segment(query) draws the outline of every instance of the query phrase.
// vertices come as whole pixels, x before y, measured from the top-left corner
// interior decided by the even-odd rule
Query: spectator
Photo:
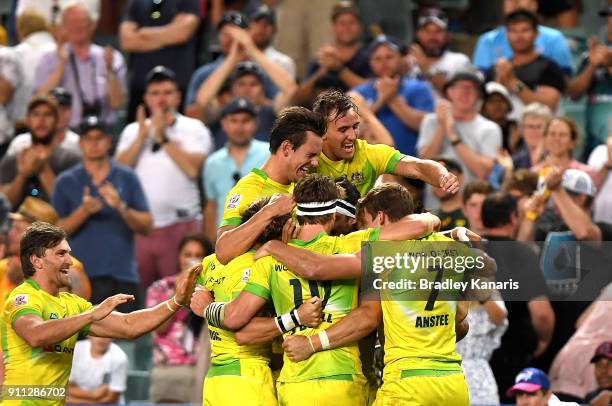
[[[462,195],[462,212],[471,230],[478,234],[482,235],[485,231],[485,227],[483,225],[481,211],[482,213],[482,205],[488,195],[494,192],[493,188],[491,186],[487,181],[479,180],[475,180],[465,184]]]
[[[522,142],[516,120],[509,119],[508,115],[512,110],[513,107],[511,97],[507,89],[502,85],[496,82],[488,82],[485,86],[485,95],[481,111],[482,116],[498,124],[502,132],[502,145],[503,149],[507,154],[509,158],[522,146]]]
[[[198,187],[198,179],[204,158],[213,149],[209,130],[200,121],[180,115],[177,111],[180,101],[180,95],[174,72],[161,66],[153,69],[146,77],[147,86],[144,98],[145,103],[152,116],[146,121],[143,107],[139,108],[138,121],[130,124],[123,130],[117,146],[116,159],[120,163],[134,168],[150,206],[153,219],[153,230],[149,236],[136,236],[136,252],[142,287],[146,288],[153,282],[161,277],[175,274],[177,270],[176,258],[178,253],[178,245],[183,236],[201,229],[201,213],[202,209]]]
[[[506,306],[499,296],[499,292],[495,291],[491,299],[484,302],[473,301],[469,303],[468,321],[472,327],[461,341],[457,343],[457,351],[462,357],[461,365],[468,385],[470,404],[483,405],[499,404],[498,388],[489,361],[494,350],[500,346],[501,339],[508,326]]]
[[[228,29],[233,26],[245,29],[249,28],[247,18],[242,14],[234,11],[230,11],[225,13],[217,25],[218,40],[221,54],[215,60],[200,67],[192,74],[188,87],[185,102],[187,116],[201,117],[201,113],[195,104],[196,100],[196,96],[201,86],[215,70],[217,70],[229,53],[234,39],[229,33]]]
[[[314,0],[305,2],[301,0],[284,0],[280,2],[265,2],[269,4],[273,3],[277,4],[278,21],[279,33],[292,33],[288,35],[282,35],[277,38],[277,46],[281,51],[286,53],[295,61],[298,68],[298,76],[304,77],[304,68],[310,60],[322,46],[330,41],[332,34],[329,28],[325,23],[327,19],[335,10],[346,9],[356,9],[351,1],[341,1],[337,2],[328,0]]]
[[[354,88],[354,91],[360,94],[365,98],[371,109],[393,137],[396,149],[405,154],[416,156],[417,132],[426,113],[433,111],[433,100],[430,86],[425,82],[400,76],[401,56],[399,44],[384,35],[376,38],[370,46],[370,65],[375,78]]]
[[[134,254],[134,233],[148,233],[152,222],[147,203],[141,186],[136,175],[128,168],[119,165],[108,157],[112,141],[102,122],[95,117],[88,117],[83,120],[80,130],[81,138],[80,143],[83,154],[83,163],[59,175],[53,191],[53,205],[60,217],[58,224],[69,236],[69,241],[74,253],[82,259],[92,283],[92,293],[91,302],[97,304],[120,291],[138,297],[138,276]],[[138,305],[135,300],[119,306],[120,311],[133,311]]]
[[[544,140],[544,145],[546,153],[545,159],[540,163],[533,166],[532,170],[543,174],[551,167],[557,167],[563,170],[568,168],[577,169],[587,173],[594,179],[595,174],[592,168],[572,158],[573,151],[578,142],[579,136],[578,128],[574,121],[566,117],[558,117],[551,120],[546,129]]]
[[[296,95],[297,104],[311,105],[317,96],[316,88],[334,88],[345,91],[363,83],[371,76],[368,53],[361,43],[361,38],[363,31],[359,10],[351,1],[340,1],[333,8],[331,15],[331,29],[333,36],[333,45],[325,45],[318,49],[316,58],[310,61],[305,78]]]
[[[597,389],[589,393],[585,396],[584,401],[589,403],[592,406],[605,406],[612,403],[612,341],[607,341],[600,344],[595,351],[595,353],[589,362],[594,364],[595,376],[598,385]]]
[[[524,368],[516,377],[515,384],[507,390],[507,396],[510,398],[516,398],[516,402],[517,406],[560,406],[565,405],[569,406],[578,405],[578,403],[572,402],[562,402],[554,395],[550,389],[550,382],[548,377],[542,370],[535,368]]]
[[[411,46],[409,55],[411,68],[410,76],[418,75],[428,80],[433,86],[435,100],[442,98],[442,92],[446,81],[458,71],[471,67],[470,59],[464,54],[448,50],[450,35],[448,31],[449,18],[440,8],[430,8],[422,11],[419,15],[415,43]]]
[[[148,72],[156,66],[161,65],[166,66],[176,72],[178,86],[183,96],[186,92],[189,81],[196,66],[196,41],[195,34],[198,27],[200,14],[197,0],[165,1],[152,2],[148,0],[131,0],[127,7],[125,16],[119,30],[119,38],[122,51],[128,53],[130,60],[129,74],[130,78],[129,89],[129,98],[127,110],[127,121],[134,121],[137,107],[142,101],[146,85],[144,80]]]
[[[66,149],[74,152],[80,155],[81,153],[79,142],[79,135],[68,128],[70,118],[72,113],[72,95],[63,88],[57,87],[49,93],[58,102],[58,120],[54,136],[53,135],[52,145],[60,146]],[[11,142],[6,153],[8,155],[19,153],[32,145],[32,134],[28,132],[16,136]]]
[[[478,112],[479,101],[482,96],[483,88],[483,82],[480,74],[471,70],[457,72],[445,85],[445,94],[449,101],[442,100],[437,103],[435,114],[427,114],[422,122],[417,146],[419,157],[427,159],[437,156],[443,156],[457,161],[462,167],[465,181],[469,182],[475,179],[486,179],[493,167],[497,149],[502,146],[502,137],[500,127],[493,122],[481,116]]]
[[[595,197],[593,217],[595,221],[604,222],[612,224],[612,176],[609,175],[612,170],[612,132],[605,143],[595,148],[589,157],[588,164],[595,172],[597,185],[599,192]]]
[[[76,127],[80,124],[82,117],[93,115],[98,117],[107,124],[113,123],[117,117],[118,110],[124,103],[125,63],[120,53],[108,46],[104,48],[91,42],[94,31],[95,21],[87,7],[79,3],[72,3],[62,10],[61,27],[66,43],[57,47],[56,51],[48,52],[41,57],[36,71],[34,88],[39,95],[44,95],[57,86],[62,86],[72,94],[76,96],[73,103],[72,115],[70,119],[70,127]]]
[[[487,76],[490,80],[494,80],[505,86],[512,94],[513,110],[512,115],[516,118],[521,116],[525,104],[539,102],[548,106],[552,111],[556,111],[559,100],[565,89],[565,77],[558,65],[552,60],[540,54],[535,45],[535,41],[537,34],[537,16],[526,10],[520,9],[507,15],[505,19],[505,24],[507,28],[508,41],[513,51],[512,59],[499,58],[494,67],[489,72]]]
[[[476,45],[472,61],[479,69],[486,73],[494,67],[499,58],[511,59],[513,55],[513,51],[510,45],[507,35],[507,26],[501,26],[480,36]],[[545,57],[557,63],[565,74],[569,76],[572,72],[572,60],[567,42],[563,34],[559,30],[541,25],[537,25],[537,35],[535,39],[535,45],[536,51]],[[532,13],[536,13],[538,8],[538,0],[504,0],[503,5],[503,15],[507,16],[519,9],[524,9],[528,10]]]
[[[6,47],[0,47],[0,159],[3,157],[15,132],[15,122],[14,111],[16,107],[16,101],[14,97],[23,81],[24,78],[21,66],[13,50]]]
[[[192,401],[191,396],[193,386],[201,385],[201,381],[196,380],[196,368],[197,356],[195,335],[188,325],[189,311],[181,308],[173,317],[157,328],[153,334],[153,361],[154,365],[151,375],[151,383],[149,400],[154,403],[188,403]],[[201,263],[203,258],[212,252],[212,247],[202,234],[195,234],[184,237],[179,245],[179,270],[187,270],[193,265]],[[168,276],[153,283],[147,290],[146,307],[152,307],[173,297],[176,278],[179,274]]]
[[[431,213],[439,217],[441,223],[440,228],[441,231],[451,230],[456,227],[469,227],[467,220],[462,210],[462,197],[460,193],[449,193],[438,187],[433,187],[433,193],[440,202],[440,207]],[[444,158],[440,158],[435,160],[445,166],[448,171],[456,175],[460,184],[463,185],[463,172],[461,167],[456,161]]]
[[[599,14],[607,18],[606,40],[604,44],[600,44],[596,37],[591,38],[588,43],[588,50],[582,58],[579,64],[579,72],[568,84],[568,94],[572,99],[576,100],[587,94],[586,104],[586,151],[589,152],[597,145],[604,142],[612,129],[609,125],[609,118],[612,114],[612,75],[609,70],[612,66],[612,53],[608,47],[612,42],[612,4],[602,10]]]
[[[213,154],[207,159],[202,173],[204,194],[206,198],[204,206],[204,228],[207,238],[211,241],[216,241],[217,229],[221,223],[226,196],[239,179],[248,174],[252,168],[258,168],[265,162],[269,155],[269,144],[253,138],[256,130],[257,120],[256,108],[247,98],[235,98],[222,109],[221,125],[228,138],[227,144]]]
[[[63,171],[77,164],[80,160],[80,155],[75,152],[61,146],[53,145],[53,140],[57,128],[59,112],[57,102],[52,97],[34,97],[28,105],[27,122],[31,131],[32,145],[17,154],[7,155],[0,162],[0,191],[5,192],[14,207],[18,207],[27,196],[34,196],[49,201],[56,177]]]
[[[263,4],[251,14],[249,24],[248,30],[257,48],[264,53],[267,58],[281,67],[289,74],[292,79],[296,79],[296,65],[292,58],[276,49],[272,44],[273,39],[277,32],[276,17],[275,11],[267,5]]]
[[[16,16],[19,17],[27,10],[35,10],[43,15],[48,25],[53,26],[61,25],[61,12],[63,8],[75,3],[75,0],[16,0]],[[97,23],[100,13],[100,0],[79,0],[79,3],[83,4],[91,15],[94,23]]]
[[[507,177],[502,186],[502,191],[507,192],[516,199],[520,217],[525,213],[525,205],[527,201],[537,189],[538,180],[538,176],[537,174],[526,169],[519,169],[511,173],[510,177]],[[522,217],[518,219],[521,221]]]
[[[35,90],[34,85],[36,69],[40,60],[43,55],[56,49],[56,42],[49,30],[48,22],[40,12],[34,9],[25,9],[17,18],[16,27],[19,40],[19,44],[14,47],[15,53],[21,65],[23,76],[23,81],[16,95],[16,105],[14,116],[19,122],[25,120],[27,103],[32,96]]]
[[[124,351],[116,344],[112,342],[112,338],[106,338],[90,336],[88,339],[77,342],[74,349],[73,367],[70,373],[67,402],[79,404],[87,403],[104,404],[118,404],[125,402],[123,394],[127,388],[128,358]]]
[[[524,143],[521,149],[512,156],[513,170],[518,169],[528,169],[540,163],[544,158],[544,141],[546,130],[550,121],[553,117],[550,108],[540,103],[530,103],[525,107],[520,124],[520,129]]]
[[[19,243],[27,227],[36,221],[43,221],[52,224],[56,224],[59,218],[58,214],[51,205],[39,199],[32,197],[27,197],[15,213],[9,213],[8,217],[11,219],[11,227],[8,234],[7,256],[0,260],[0,303],[4,304],[5,299],[14,288],[23,282],[24,277],[19,256]],[[72,286],[67,290],[89,301],[91,293],[91,284],[86,274],[82,263],[73,256],[73,263],[69,270],[69,276]]]
[[[240,28],[228,26],[225,31],[233,38],[230,52],[219,67],[207,78],[197,92],[195,102],[199,111],[203,113],[201,117],[209,117],[208,122],[217,117],[220,109],[224,105],[216,97],[227,78],[230,78],[230,97],[245,97],[257,106],[258,120],[258,128],[254,137],[260,140],[268,141],[271,128],[277,113],[289,105],[297,87],[294,81],[286,71],[269,59],[256,46],[246,30]],[[280,90],[272,101],[266,97],[264,86],[264,73],[260,70],[260,66]],[[222,133],[215,134],[215,139],[221,144],[227,136]],[[240,62],[245,56],[254,61]]]
[[[537,268],[538,258],[530,248],[514,241],[518,228],[517,201],[505,192],[497,192],[486,197],[482,205],[482,222],[487,231],[483,235],[488,242],[485,249],[488,254],[495,259],[497,266],[496,281],[501,282],[512,280],[518,282],[520,291],[514,293],[509,290],[500,291],[507,308],[508,328],[501,340],[501,344],[491,358],[491,366],[496,378],[498,387],[502,389],[510,386],[516,373],[528,365],[545,351],[551,339],[555,322],[555,316],[548,298],[547,288],[543,277]],[[510,402],[509,397],[500,392],[502,404]]]
[[[605,357],[601,350],[605,348],[605,342],[609,343],[612,326],[612,321],[609,315],[612,310],[612,302],[610,302],[612,291],[612,285],[608,285],[602,291],[598,298],[585,310],[576,323],[576,331],[555,357],[550,370],[551,388],[567,401],[570,395],[573,399],[582,403],[588,403],[596,397],[607,388],[612,389],[611,381],[606,384],[605,380],[612,378],[611,370],[605,371],[602,367],[605,362],[592,366],[593,362]],[[595,354],[592,358],[588,358],[590,354]],[[608,402],[602,404],[608,406]],[[609,374],[607,378],[605,372]]]

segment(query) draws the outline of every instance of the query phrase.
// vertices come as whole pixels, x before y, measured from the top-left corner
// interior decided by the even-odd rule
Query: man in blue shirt
[[[229,140],[225,146],[211,155],[206,161],[203,171],[203,186],[205,197],[204,225],[205,233],[211,242],[216,241],[217,229],[221,222],[226,195],[238,181],[242,177],[249,173],[251,169],[260,167],[265,162],[269,155],[269,147],[268,143],[254,139],[257,126],[257,114],[255,106],[247,98],[239,97],[234,99],[224,107],[221,113],[221,125]]]
[[[475,66],[486,74],[495,64],[499,58],[511,59],[513,55],[507,36],[507,27],[501,26],[480,36],[475,48],[472,60]],[[570,76],[572,72],[572,66],[571,55],[565,37],[559,30],[549,27],[538,25],[538,34],[535,40],[535,44],[537,52],[557,63],[566,75]],[[504,17],[521,8],[537,13],[538,8],[538,0],[504,0]]]
[[[109,152],[112,145],[111,137],[97,117],[84,117],[81,127],[80,145],[83,155],[83,162],[62,173],[56,180],[52,195],[52,203],[61,218],[57,224],[69,234],[69,241],[74,253],[84,264],[92,286],[91,302],[95,304],[118,292],[138,296],[138,287],[139,277],[136,265],[134,245],[134,233],[146,234],[152,229],[152,219],[142,187],[135,173],[129,168],[118,164],[109,158]],[[137,301],[132,301],[118,307],[119,311],[133,311],[138,307]]]
[[[416,143],[421,122],[425,113],[433,111],[433,97],[430,85],[424,81],[402,77],[400,72],[401,62],[401,54],[399,45],[387,36],[382,35],[376,38],[370,46],[370,67],[376,78],[356,87],[353,89],[364,97],[377,117],[391,134],[394,139],[396,148],[401,152],[409,155],[416,156]]]

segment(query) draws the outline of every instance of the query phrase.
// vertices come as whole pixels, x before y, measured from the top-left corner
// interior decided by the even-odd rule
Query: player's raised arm
[[[456,193],[460,187],[457,176],[447,171],[444,166],[432,160],[421,159],[409,156],[406,156],[396,164],[393,174],[411,178],[419,179],[435,187],[441,187],[445,192]]]
[[[196,280],[202,269],[201,265],[196,265],[187,271],[177,282],[175,292],[173,298],[161,303],[154,307],[136,311],[126,314],[118,312],[109,312],[108,316],[92,323],[89,333],[95,336],[122,339],[134,339],[157,328],[176,313],[182,306],[189,306],[190,299],[195,286]]]

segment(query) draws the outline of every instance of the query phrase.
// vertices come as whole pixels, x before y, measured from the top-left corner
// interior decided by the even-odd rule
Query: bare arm
[[[88,212],[87,208],[83,204],[66,217],[59,219],[57,226],[65,230],[69,237],[76,232],[88,219],[92,213]]]
[[[535,354],[536,357],[544,353],[551,341],[554,330],[555,322],[555,315],[549,300],[544,297],[528,301],[528,308],[532,324],[538,337],[538,346]]]
[[[192,179],[195,179],[199,176],[205,156],[199,153],[191,153],[184,151],[177,143],[170,141],[163,144],[163,148],[179,167],[183,173]]]
[[[294,101],[300,105],[305,104],[310,101],[310,99],[314,91],[314,86],[317,81],[328,73],[327,69],[322,66],[320,66],[318,70],[304,81],[299,86],[294,96]]]
[[[148,52],[157,50],[163,48],[163,44],[161,42],[145,41],[139,31],[139,27],[134,21],[123,21],[119,28],[119,40],[121,49],[125,52]]]
[[[489,174],[495,164],[494,158],[485,155],[479,154],[470,149],[465,143],[461,142],[454,147],[461,161],[467,166],[469,171],[475,175],[478,179],[485,179]],[[455,135],[455,139],[459,137]]]
[[[204,115],[211,109],[211,104],[226,80],[233,71],[239,61],[238,49],[239,45],[236,41],[234,41],[227,56],[218,68],[214,70],[206,80],[200,86],[196,94],[195,100],[196,108],[202,108]]]
[[[67,403],[77,403],[96,404],[115,403],[118,399],[120,394],[116,392],[111,391],[108,385],[105,384],[96,389],[89,391],[82,389],[71,383],[69,387],[69,391]]]
[[[440,153],[444,138],[444,135],[442,127],[438,125],[430,142],[424,145],[419,149],[418,153],[421,158],[426,159],[431,159],[435,157]]]
[[[367,81],[368,80],[358,75],[345,66],[343,66],[339,72],[339,77],[345,85],[349,88],[353,88]]]
[[[431,160],[426,160],[407,156],[397,163],[393,174],[415,179],[419,179],[435,187],[441,187],[441,180],[450,173],[439,163]],[[456,184],[453,189],[456,193],[460,186],[455,178]]]
[[[23,194],[23,190],[26,184],[28,177],[25,173],[17,173],[16,177],[9,183],[0,186],[0,190],[6,195],[10,202],[13,207],[17,207],[18,202],[20,201]]]
[[[271,342],[277,337],[281,335],[280,331],[277,327],[273,317],[254,317],[242,328],[234,333],[236,341],[239,345],[256,344],[263,344]]]
[[[418,131],[420,127],[421,122],[426,112],[420,111],[409,106],[403,98],[399,96],[394,96],[387,104],[392,111],[400,120],[407,127],[413,130]]]
[[[0,79],[0,104],[7,104],[11,99],[13,95],[15,89],[13,85],[8,81],[4,79]]]
[[[551,191],[551,197],[559,209],[562,218],[577,239],[583,241],[601,241],[602,238],[601,231],[598,226],[594,224],[587,212],[577,204],[572,199],[563,188],[559,188]]]
[[[194,34],[199,24],[199,20],[197,16],[189,13],[178,13],[170,23],[163,26],[155,27],[146,27],[138,28],[134,22],[124,22],[121,26],[120,33],[122,49],[128,52],[146,52],[162,48],[187,42]],[[158,45],[155,48],[153,44]]]
[[[582,71],[569,82],[567,90],[568,95],[574,100],[577,100],[585,94],[588,90],[592,82],[593,76],[598,66],[592,65],[590,62]]]
[[[560,100],[561,94],[557,89],[550,86],[537,86],[534,92],[527,87],[524,87],[522,91],[516,94],[525,105],[535,102],[539,102],[544,104],[551,108],[552,112],[556,111],[559,100]]]
[[[52,195],[53,188],[55,181],[55,175],[48,162],[48,161],[43,164],[42,170],[38,173],[38,177],[42,186],[42,187],[47,195],[50,196]]]
[[[217,205],[215,201],[211,200],[206,200],[204,206],[204,221],[204,227],[203,231],[210,242],[215,243],[217,236],[217,227],[216,223],[217,219]]]
[[[116,153],[115,158],[118,163],[134,168],[137,162],[138,158],[147,139],[149,135],[149,127],[144,125],[139,125],[138,133],[134,141],[129,147],[122,151]],[[142,113],[138,113],[144,115],[144,109],[142,109]],[[139,112],[141,109],[139,107]]]
[[[224,327],[230,330],[237,330],[242,328],[259,312],[266,302],[266,300],[247,291],[242,291],[236,298],[224,306],[224,315],[222,320]]]
[[[146,235],[151,232],[153,225],[153,221],[151,213],[147,211],[139,211],[129,207],[126,204],[125,207],[119,209],[118,211],[121,217],[132,231],[139,234]]]
[[[455,316],[455,326],[456,342],[460,341],[468,334],[469,330],[469,323],[467,317],[469,309],[469,302],[465,301],[459,301],[457,304],[457,308]]]

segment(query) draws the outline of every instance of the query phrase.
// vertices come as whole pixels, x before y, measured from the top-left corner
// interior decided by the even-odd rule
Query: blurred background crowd
[[[171,297],[176,275],[212,252],[227,193],[239,179],[268,159],[268,135],[278,112],[289,105],[310,106],[320,92],[333,88],[352,93],[363,115],[361,136],[372,143],[387,143],[406,154],[439,161],[460,178],[462,190],[454,196],[414,180],[384,175],[384,180],[406,185],[421,208],[439,215],[444,230],[464,225],[492,241],[611,241],[612,232],[612,3],[599,0],[362,0],[352,1],[312,0],[4,0],[0,6],[0,298],[23,280],[18,257],[19,240],[27,225],[39,219],[65,228],[76,260],[71,271],[72,291],[96,303],[117,292],[133,294],[139,299],[122,310],[157,304]],[[476,303],[469,316],[476,326],[460,345],[473,404],[491,404],[511,401],[504,393],[522,368],[535,365],[549,373],[552,390],[562,399],[602,405],[612,403],[612,289],[609,274],[602,279],[600,301],[557,302],[530,250],[519,258],[497,257],[499,270],[532,287],[529,301]],[[135,343],[114,343],[99,338],[79,343],[70,385],[72,402],[116,403],[121,401],[186,402],[201,400],[201,382],[207,363],[208,335],[201,319],[183,310],[151,336]],[[373,113],[391,136],[383,139],[370,130],[367,117]]]

